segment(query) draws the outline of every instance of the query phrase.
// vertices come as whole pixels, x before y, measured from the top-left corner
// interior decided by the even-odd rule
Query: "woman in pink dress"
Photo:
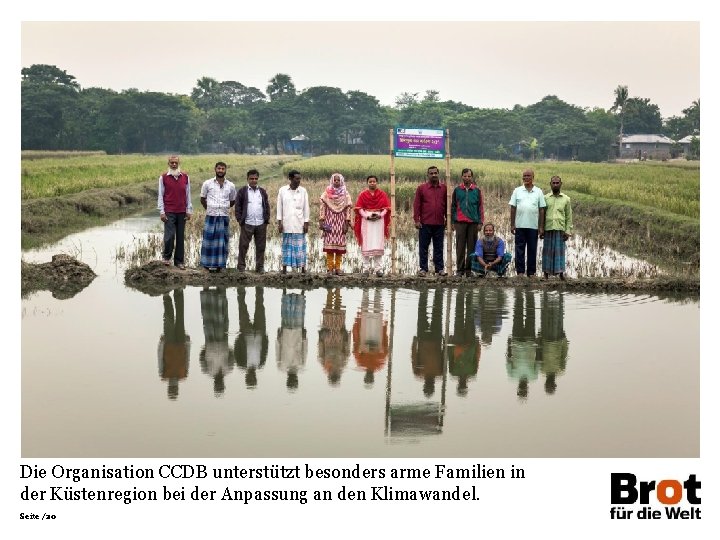
[[[344,176],[339,173],[332,173],[329,185],[320,197],[321,201],[319,219],[320,228],[323,232],[323,250],[326,255],[326,261],[328,273],[337,275],[342,273],[340,269],[343,256],[346,252],[347,238],[347,233],[350,223],[350,213],[352,209],[352,199],[346,188]]]

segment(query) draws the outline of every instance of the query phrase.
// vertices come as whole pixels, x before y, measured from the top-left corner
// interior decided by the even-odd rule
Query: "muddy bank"
[[[154,207],[157,199],[157,183],[147,183],[131,185],[116,188],[94,189],[71,195],[28,200],[21,203],[21,247],[25,249],[57,241],[70,233],[110,222]]]
[[[96,276],[95,272],[86,264],[79,261],[72,257],[63,254],[53,255],[51,262],[36,264],[21,262],[21,295],[24,297],[32,292],[42,290],[49,290],[55,298],[64,299],[71,298],[88,286]]]
[[[312,274],[268,272],[264,274],[249,272],[240,273],[235,269],[229,269],[219,273],[210,273],[204,269],[190,268],[183,270],[154,261],[144,265],[128,269],[125,274],[125,282],[127,286],[151,295],[162,294],[180,286],[218,286],[231,287],[247,285],[254,286],[258,285],[281,288],[358,287],[380,286],[390,288],[403,288],[418,289],[449,286],[504,287],[522,287],[536,289],[553,289],[571,291],[600,292],[638,292],[661,293],[675,292],[692,295],[699,295],[700,283],[698,278],[674,278],[670,277],[641,279],[637,278],[581,278],[562,281],[556,278],[549,279],[509,277],[505,278],[490,277],[486,278],[439,277],[431,275],[420,277],[409,275],[364,276],[360,274],[346,274],[338,276],[329,276],[325,274]]]

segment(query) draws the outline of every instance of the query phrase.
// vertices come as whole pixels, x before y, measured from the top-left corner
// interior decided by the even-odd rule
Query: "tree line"
[[[511,109],[479,108],[452,101],[442,101],[437,91],[428,89],[423,96],[405,91],[396,98],[394,106],[382,106],[374,96],[358,90],[344,92],[338,87],[316,86],[298,91],[289,75],[280,73],[271,78],[264,92],[236,81],[220,81],[206,76],[199,79],[189,96],[133,89],[118,91],[96,87],[82,88],[74,76],[53,65],[37,64],[21,69],[21,148],[28,150],[100,150],[110,153],[206,152],[341,153],[386,154],[389,150],[389,129],[395,126],[422,127],[448,127],[453,156],[496,159],[534,159],[544,157],[600,162],[614,156],[621,135],[662,133],[676,140],[699,132],[700,102],[695,100],[681,115],[663,119],[658,106],[647,98],[630,97],[626,86],[617,86],[612,107],[586,109],[567,103],[552,94],[529,106],[516,105]]]

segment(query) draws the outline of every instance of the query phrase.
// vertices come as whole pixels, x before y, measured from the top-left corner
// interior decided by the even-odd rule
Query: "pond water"
[[[22,457],[530,457],[613,457],[618,456],[695,457],[699,456],[699,302],[697,298],[663,298],[646,294],[584,294],[514,288],[362,289],[312,289],[185,287],[154,297],[123,286],[125,259],[116,255],[139,239],[148,238],[148,218],[133,218],[71,236],[55,246],[22,254],[26,261],[46,262],[52,253],[69,252],[93,266],[99,277],[73,298],[62,300],[40,291],[22,300]]]

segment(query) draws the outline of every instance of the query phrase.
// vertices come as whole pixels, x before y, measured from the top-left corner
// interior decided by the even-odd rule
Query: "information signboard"
[[[394,156],[399,157],[428,158],[445,158],[445,130],[432,128],[417,128],[395,127]]]

